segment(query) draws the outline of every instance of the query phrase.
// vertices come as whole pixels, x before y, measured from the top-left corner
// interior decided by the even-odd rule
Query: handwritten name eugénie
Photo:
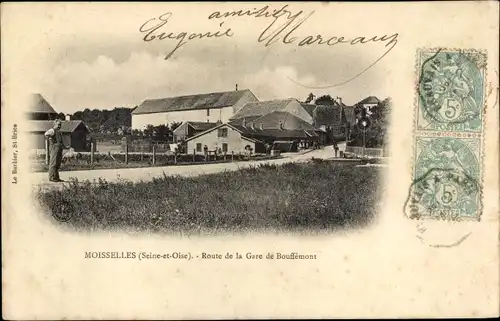
[[[388,49],[371,64],[359,73],[348,79],[345,83],[354,79],[372,67],[389,53],[397,45],[399,33],[369,36],[360,36],[349,38],[342,36],[332,36],[319,34],[302,36],[298,35],[300,28],[314,15],[315,11],[306,12],[302,10],[295,12],[290,10],[289,5],[285,5],[278,9],[272,9],[267,5],[260,8],[222,12],[214,11],[208,16],[209,20],[218,20],[220,30],[197,33],[183,32],[176,33],[163,30],[173,15],[169,12],[162,14],[156,18],[148,19],[138,30],[144,34],[143,41],[148,42],[155,40],[173,40],[177,41],[175,48],[166,54],[165,59],[169,59],[176,51],[190,41],[214,38],[231,38],[235,33],[231,28],[223,26],[227,19],[240,19],[246,17],[252,17],[256,19],[269,19],[270,23],[265,27],[257,38],[257,42],[269,47],[280,42],[285,45],[295,45],[299,47],[318,45],[326,46],[347,45],[351,46],[372,43],[381,43]]]

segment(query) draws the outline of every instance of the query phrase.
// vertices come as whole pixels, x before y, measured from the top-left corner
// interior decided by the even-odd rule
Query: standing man
[[[339,148],[336,141],[334,141],[333,144],[334,151],[335,155],[335,157],[337,157]]]
[[[53,182],[60,182],[62,181],[59,176],[59,171],[61,164],[62,157],[62,153],[64,146],[62,135],[60,129],[62,124],[61,120],[58,119],[54,121],[54,126],[50,129],[45,132],[45,136],[49,141],[49,180]]]

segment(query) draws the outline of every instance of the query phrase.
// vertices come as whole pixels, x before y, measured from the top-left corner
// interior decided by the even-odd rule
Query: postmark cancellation
[[[406,215],[412,219],[436,219],[457,221],[468,220],[479,220],[482,212],[483,142],[483,131],[485,98],[486,52],[477,50],[447,49],[421,49],[417,51],[417,76],[413,150],[413,180],[405,207]]]
[[[417,106],[418,111],[417,118],[416,130],[437,131],[482,132],[484,98],[485,92],[486,52],[471,50],[438,50],[419,50],[418,55],[418,78],[417,91],[418,95]]]

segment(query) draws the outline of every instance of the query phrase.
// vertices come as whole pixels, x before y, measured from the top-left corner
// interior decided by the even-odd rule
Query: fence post
[[[90,162],[91,166],[93,166],[94,160],[95,143],[95,141],[93,140],[91,140],[91,149]]]
[[[46,136],[45,138],[45,164],[48,165],[49,165],[50,158],[49,153],[49,140]]]
[[[157,146],[153,145],[153,155],[152,164],[155,165],[156,163],[156,147]]]
[[[231,161],[234,161],[234,151],[231,151]]]
[[[140,153],[141,158],[140,156],[141,162],[143,162],[143,155],[144,157],[143,153],[144,154],[142,150],[141,151],[141,155]]]
[[[177,154],[178,153],[174,152],[174,164],[177,164]]]
[[[197,161],[196,160],[196,149],[193,149],[193,162]]]
[[[226,161],[226,158],[227,152],[224,152],[224,161]]]
[[[125,164],[128,164],[128,155],[129,149],[128,138],[126,139],[125,150]]]

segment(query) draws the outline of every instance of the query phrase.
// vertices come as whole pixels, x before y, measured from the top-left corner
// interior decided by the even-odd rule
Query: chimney
[[[66,114],[65,116],[65,120],[68,121],[72,120],[71,119],[71,115],[70,114]]]
[[[238,91],[238,84],[236,84],[236,91]]]

